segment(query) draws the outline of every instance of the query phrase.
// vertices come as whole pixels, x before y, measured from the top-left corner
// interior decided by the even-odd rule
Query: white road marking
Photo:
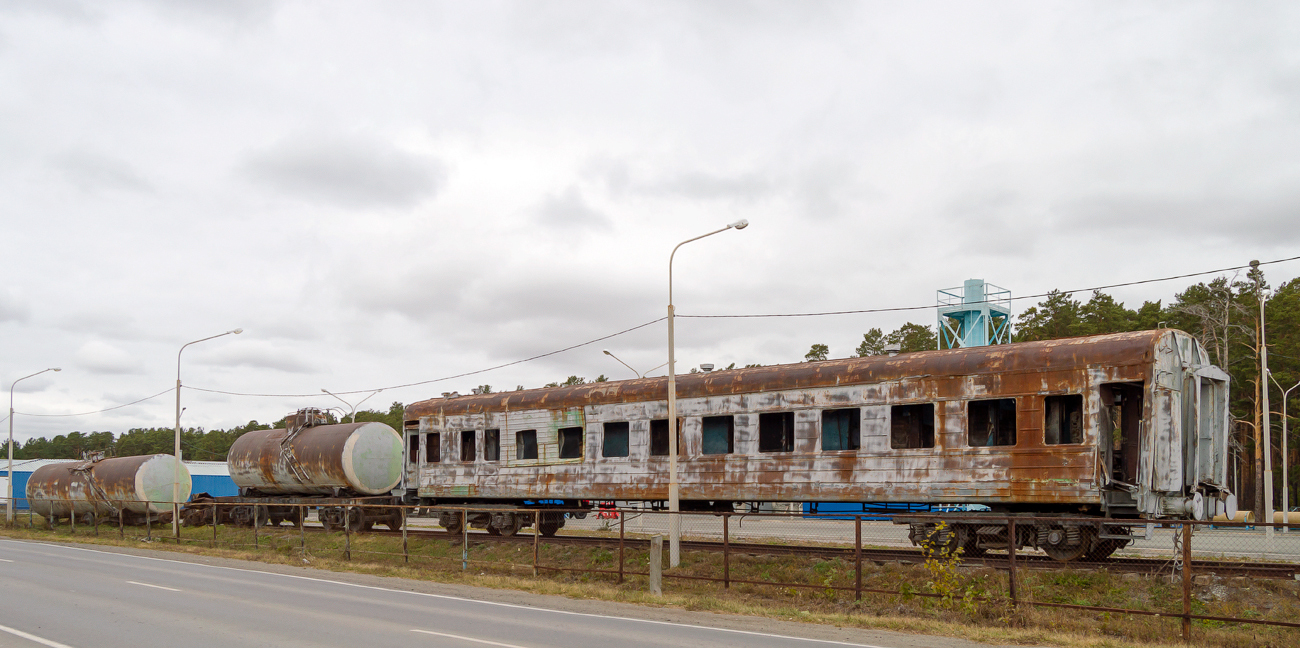
[[[473,642],[506,648],[525,648],[519,645],[496,642],[464,636],[418,629],[412,629],[413,632]]]
[[[140,582],[134,581],[126,581],[127,583],[132,584],[153,588],[175,592],[180,592],[181,590],[173,588],[163,586]]]
[[[250,569],[222,566],[90,549],[53,544],[10,540],[0,540],[28,546],[37,545],[54,548],[145,560],[272,576],[338,585],[349,587],[492,606],[571,616],[583,617],[704,630],[726,633],[861,648],[889,648],[883,646],[750,631],[682,623],[569,611],[523,605],[480,600],[455,596],[418,592],[289,574]]]
[[[14,562],[13,560],[5,559],[0,559],[0,562],[12,563]]]
[[[12,628],[6,626],[0,625],[0,630],[18,637],[53,648],[71,648],[70,646],[34,635]]]

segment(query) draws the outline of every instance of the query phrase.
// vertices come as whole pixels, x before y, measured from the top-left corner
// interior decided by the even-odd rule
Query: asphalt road
[[[353,648],[400,646],[407,648],[477,647],[528,648],[591,646],[671,646],[757,648],[772,646],[847,646],[972,648],[977,645],[963,640],[821,626],[568,599],[387,578],[134,550],[108,550],[0,539],[0,646],[44,646],[55,648],[166,646],[171,648],[226,646],[335,646]]]

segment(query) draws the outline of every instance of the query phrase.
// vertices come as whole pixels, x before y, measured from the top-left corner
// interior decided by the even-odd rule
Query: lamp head
[[[749,224],[746,219],[741,219],[737,221],[728,225],[729,228],[733,228],[739,230],[746,228]]]
[[[237,328],[232,331],[230,331],[234,334],[242,334],[243,330],[242,328]]]
[[[612,356],[611,352],[607,349],[602,349],[602,352],[606,355],[610,355]]]
[[[51,370],[55,372],[60,372],[61,370],[61,368],[56,367],[51,369]]]

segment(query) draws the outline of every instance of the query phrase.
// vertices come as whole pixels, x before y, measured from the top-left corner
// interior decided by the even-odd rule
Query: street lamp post
[[[642,374],[638,372],[607,349],[603,349],[602,352],[606,355],[611,357],[630,370],[638,377],[636,378],[643,378]]]
[[[1271,452],[1271,432],[1269,402],[1269,390],[1267,386],[1268,372],[1265,315],[1265,300],[1262,285],[1262,275],[1259,271],[1259,262],[1253,259],[1249,264],[1256,273],[1257,293],[1259,305],[1259,344],[1261,399],[1260,407],[1262,417],[1261,432],[1263,436],[1265,523],[1270,525],[1266,527],[1266,536],[1271,539],[1275,530],[1271,525],[1273,519],[1273,488]]]
[[[677,250],[683,245],[733,228],[739,230],[748,226],[748,220],[741,219],[722,228],[682,242],[676,245],[670,255],[668,278],[669,278],[669,302],[667,308],[668,336],[668,382],[669,472],[669,503],[670,567],[678,567],[680,563],[680,501],[679,501],[677,424],[676,407],[674,318],[674,310],[672,290],[672,264]]]
[[[376,390],[364,398],[355,405],[349,403],[337,395],[323,388],[321,388],[322,392],[332,396],[349,406],[351,422],[355,424],[355,412],[359,406],[371,397],[383,391],[383,389]]]
[[[1290,392],[1300,386],[1300,382],[1288,389],[1283,389],[1270,371],[1269,376],[1283,393],[1282,428],[1282,463],[1283,491],[1282,498],[1283,522],[1289,524],[1289,515],[1290,509],[1289,500],[1288,463],[1289,458],[1288,451],[1288,412],[1287,405]],[[1283,532],[1289,532],[1289,527],[1284,527]]]
[[[9,420],[8,455],[6,506],[6,523],[12,526],[14,513],[13,502],[13,478],[14,440],[13,431],[14,409],[14,388],[18,382],[50,371],[59,372],[62,368],[48,368],[39,372],[17,379],[11,384],[10,397]]]
[[[179,521],[179,505],[180,493],[179,488],[182,457],[180,420],[181,416],[181,356],[186,347],[201,342],[233,334],[239,334],[243,332],[242,328],[237,328],[227,332],[186,343],[178,350],[175,409],[174,448],[175,458],[173,492],[173,534],[176,539],[180,538]]]

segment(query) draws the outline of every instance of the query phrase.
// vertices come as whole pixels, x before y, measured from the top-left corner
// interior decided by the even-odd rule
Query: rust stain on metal
[[[1190,375],[1226,396],[1226,375],[1211,366],[1197,343],[1181,331],[1159,330],[1080,338],[678,375],[677,389],[682,431],[681,487],[683,500],[985,503],[996,506],[1083,511],[1118,505],[1109,491],[1130,491],[1140,515],[1159,516],[1183,505],[1191,515],[1193,490],[1223,501],[1226,490],[1226,417],[1205,424],[1209,442],[1187,452],[1205,454],[1203,476],[1187,480],[1178,459],[1195,437],[1179,434],[1179,406],[1164,391],[1184,389],[1183,378]],[[439,443],[442,462],[408,461],[407,484],[425,498],[532,499],[652,500],[667,498],[667,457],[650,455],[651,421],[666,418],[667,378],[648,378],[566,387],[426,400],[407,407],[408,435],[421,435],[415,449]],[[1144,393],[1143,475],[1154,476],[1137,485],[1114,480],[1108,403],[1101,402],[1108,384],[1127,385]],[[968,403],[988,399],[1012,399],[1015,404],[1015,445],[971,446]],[[894,448],[893,407],[909,405],[933,406],[933,447]],[[859,408],[859,449],[826,451],[820,448],[823,410]],[[793,451],[759,452],[760,413],[795,412]],[[1077,395],[1080,408],[1067,423],[1081,437],[1064,444],[1046,441],[1047,399]],[[707,456],[701,441],[703,417],[733,416],[733,452]],[[480,449],[487,429],[500,430],[500,461],[463,460],[459,447],[468,433]],[[603,457],[603,425],[627,421],[630,446],[627,456]],[[559,458],[557,432],[566,427],[582,427],[584,439],[582,457]],[[525,430],[536,434],[537,459],[519,458],[515,442]]]
[[[229,451],[227,461],[232,481],[249,495],[335,495],[353,493],[367,495],[385,493],[397,484],[400,474],[402,451],[398,434],[385,424],[370,422],[323,425],[324,416],[314,410],[304,410],[288,418],[288,428],[248,432],[237,439]],[[367,441],[371,442],[370,454],[365,454]],[[391,443],[384,442],[391,435]]]

